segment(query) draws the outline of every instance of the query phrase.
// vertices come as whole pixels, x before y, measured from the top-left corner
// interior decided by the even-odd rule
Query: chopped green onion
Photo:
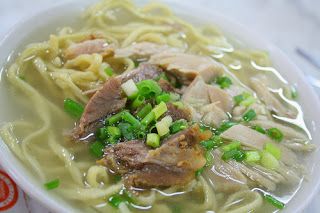
[[[241,95],[234,96],[233,99],[235,103],[235,105],[239,105],[241,102],[245,100],[245,98],[243,94],[239,94]]]
[[[133,203],[134,201],[134,200],[131,194],[129,194],[126,190],[122,190],[118,193],[113,195],[108,198],[108,203],[112,206],[116,208],[118,208],[121,203],[127,203],[125,204]]]
[[[99,128],[96,133],[96,138],[98,138],[98,139],[103,141],[104,140],[107,138],[108,134],[106,128],[102,127],[104,128]]]
[[[267,135],[272,139],[278,142],[281,142],[283,138],[284,137],[282,132],[277,128],[269,128],[271,129],[267,129]]]
[[[176,93],[170,92],[170,100],[172,101],[176,101],[180,100],[180,95]]]
[[[137,117],[141,119],[145,117],[148,113],[150,113],[152,109],[152,105],[149,103],[143,107],[137,114]]]
[[[99,141],[97,141],[92,143],[91,142],[89,149],[92,155],[98,158],[101,158],[103,156],[104,152],[105,151],[103,151],[105,147],[103,143]]]
[[[114,144],[121,136],[121,130],[117,127],[111,126],[107,126],[106,129],[107,134],[109,139],[108,141],[112,144]]]
[[[159,104],[161,102],[165,102],[165,103],[170,101],[170,94],[166,93],[162,93],[164,94],[160,94],[159,96],[156,96],[156,103]]]
[[[248,151],[246,152],[245,153],[245,158],[244,160],[249,163],[259,162],[261,158],[259,152],[257,151]]]
[[[160,102],[157,106],[153,108],[152,112],[154,112],[155,118],[156,119],[157,119],[161,116],[168,110],[167,106],[164,102]]]
[[[187,128],[188,126],[187,121],[183,119],[176,121],[171,124],[170,129],[171,134],[174,134],[178,132]]]
[[[80,104],[73,100],[69,98],[68,98],[64,100],[64,108],[65,112],[66,112],[73,117],[78,118],[78,119],[81,118],[82,114],[84,110],[84,107]]]
[[[156,148],[160,146],[160,136],[157,134],[153,133],[149,133],[148,135],[147,133],[147,137],[146,144],[151,147]]]
[[[220,76],[215,79],[215,83],[219,85],[221,89],[229,88],[232,83],[231,79],[225,76]]]
[[[161,122],[164,122],[168,127],[172,124],[173,120],[171,116],[169,115],[165,116],[164,118],[162,118]]]
[[[147,98],[149,98],[157,96],[161,94],[162,90],[161,88],[156,81],[148,79],[149,80],[144,80],[137,83],[137,87],[139,91],[139,94]]]
[[[133,130],[134,132],[134,128],[128,123],[119,123],[118,126],[119,130],[120,128],[121,134],[126,140],[133,140],[135,138],[134,134]]]
[[[272,196],[267,194],[264,195],[265,200],[274,206],[279,209],[283,209],[285,206],[286,205]]]
[[[230,151],[235,149],[239,149],[241,145],[242,144],[238,141],[235,141],[227,145],[223,146],[222,145],[222,150],[225,152]]]
[[[104,69],[105,73],[109,76],[113,76],[114,74],[114,72],[112,68],[110,67],[108,67]]]
[[[260,126],[258,125],[254,125],[256,126],[252,126],[251,128],[263,134],[266,134],[266,130]]]
[[[147,126],[152,122],[155,120],[155,113],[153,111],[149,112],[141,121],[141,124],[145,126]]]
[[[140,95],[138,95],[134,100],[131,105],[131,108],[135,109],[141,106],[141,104],[142,106],[145,100],[145,97]]]
[[[122,111],[106,119],[105,124],[112,125],[118,122],[122,119],[122,114],[123,116],[124,111]]]
[[[56,180],[53,180],[44,184],[44,185],[47,190],[51,190],[56,188],[59,187],[60,183],[60,180],[58,179],[54,179]]]
[[[121,87],[129,99],[135,99],[133,98],[137,97],[139,91],[135,83],[132,79],[131,79],[127,81],[121,85]]]
[[[201,176],[202,172],[203,174],[204,168],[203,166],[202,168],[198,169],[195,173],[196,178],[197,177]]]
[[[205,156],[206,162],[205,167],[209,167],[212,166],[213,162],[213,156],[211,152],[212,151],[207,151],[205,152]]]
[[[268,152],[274,156],[277,160],[280,160],[281,158],[281,152],[280,148],[276,145],[272,143],[268,142],[269,143],[265,143],[264,148],[264,150]]]
[[[120,203],[125,202],[125,200],[121,195],[117,194],[114,195],[110,197],[109,196],[108,202],[110,205],[116,208],[118,208],[120,204]]]
[[[297,87],[292,86],[291,89],[291,98],[293,99],[297,99],[298,97],[298,92],[296,88]]]
[[[233,150],[227,151],[223,153],[222,158],[222,159],[226,161],[232,159],[233,159],[240,162],[241,161],[245,159],[245,154],[242,150],[234,149]]]
[[[273,155],[266,151],[262,151],[261,154],[261,158],[260,162],[262,166],[268,169],[272,169],[273,170],[278,168],[279,167],[279,163],[278,161]]]
[[[223,144],[222,140],[219,136],[215,136],[211,138],[212,139],[202,141],[201,140],[200,145],[206,149],[207,150],[211,150],[218,147],[222,144]]]
[[[231,121],[227,121],[223,122],[220,126],[220,127],[215,130],[215,134],[218,135],[225,131],[233,126],[238,124],[238,123]]]
[[[241,105],[247,107],[254,103],[255,102],[255,98],[249,93],[248,92],[244,92],[241,94],[233,97],[233,101],[234,100],[236,105]]]
[[[170,132],[169,127],[165,122],[159,121],[161,122],[157,122],[156,124],[156,128],[159,135],[161,137],[169,133]]]
[[[134,117],[130,112],[126,111],[124,111],[122,115],[122,119],[127,122],[131,124],[133,127],[137,127],[141,125],[140,124],[139,120]]]
[[[184,104],[180,101],[175,101],[177,102],[173,102],[172,104],[180,109],[184,107]]]
[[[248,122],[252,120],[256,117],[256,112],[252,109],[251,109],[247,111],[242,117],[244,121]]]

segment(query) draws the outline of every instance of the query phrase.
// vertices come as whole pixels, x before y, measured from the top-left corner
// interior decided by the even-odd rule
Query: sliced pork
[[[67,60],[72,59],[80,55],[86,54],[90,54],[97,53],[104,55],[112,55],[114,50],[114,46],[112,45],[108,45],[108,43],[103,39],[95,39],[91,40],[88,40],[78,43],[71,44],[64,52],[64,56]]]
[[[118,58],[124,57],[137,58],[148,58],[153,55],[160,53],[167,52],[181,52],[182,50],[165,45],[155,43],[147,42],[139,42],[141,43],[136,43],[131,45],[127,47],[121,48],[115,50],[115,57]]]
[[[198,125],[193,125],[187,129],[169,137],[168,139],[164,140],[159,148],[153,149],[146,147],[142,141],[130,141],[107,147],[105,151],[105,158],[99,162],[113,171],[118,174],[125,174],[124,179],[127,186],[143,187],[145,188],[157,186],[163,186],[184,185],[191,181],[194,177],[195,171],[201,168],[205,165],[206,161],[203,155],[203,150],[199,147],[199,142],[203,140],[208,139],[211,135],[201,132]]]
[[[208,57],[183,53],[162,52],[158,54],[151,56],[149,62],[161,66],[169,72],[176,76],[183,82],[188,85],[193,79],[199,75],[203,77],[206,81],[210,81],[215,77],[223,74],[224,70],[223,66],[212,59]]]

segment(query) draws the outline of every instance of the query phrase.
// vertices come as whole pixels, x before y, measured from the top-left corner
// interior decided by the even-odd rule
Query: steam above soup
[[[296,90],[284,81],[278,72],[264,72],[272,68],[267,53],[233,45],[214,27],[196,28],[178,18],[164,5],[150,4],[138,9],[131,1],[109,1],[98,2],[86,11],[81,29],[62,28],[46,42],[29,44],[7,71],[3,83],[7,80],[14,89],[9,92],[26,106],[16,112],[24,118],[1,126],[0,135],[20,160],[35,174],[35,178],[49,190],[55,192],[76,208],[85,212],[230,212],[272,212],[284,208],[296,191],[304,177],[303,155],[313,150],[314,146],[308,142],[311,138],[302,118],[301,110],[294,101],[297,97]]]

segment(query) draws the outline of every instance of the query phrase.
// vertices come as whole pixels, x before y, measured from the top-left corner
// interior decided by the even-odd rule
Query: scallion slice
[[[155,118],[156,119],[157,119],[161,116],[166,112],[167,112],[168,109],[166,104],[164,102],[160,102],[157,106],[152,109],[152,112],[154,112]]]
[[[244,121],[248,122],[252,120],[256,117],[256,112],[252,109],[251,109],[247,111],[242,117]]]
[[[266,144],[265,142],[264,149],[264,150],[268,152],[274,156],[277,160],[280,160],[281,158],[281,152],[280,148],[276,145],[272,143],[268,142]]]
[[[44,185],[47,190],[51,190],[56,188],[59,187],[60,183],[60,180],[58,179],[54,179],[56,180],[53,180],[44,184]]]
[[[188,126],[187,121],[182,119],[177,121],[176,121],[171,124],[170,129],[171,134],[174,134],[178,132],[187,128]]]
[[[114,72],[112,68],[110,67],[106,67],[104,70],[107,75],[111,77],[112,76],[114,75]]]
[[[272,139],[278,142],[281,142],[283,138],[284,137],[282,132],[277,128],[269,128],[271,129],[267,129],[266,134]]]
[[[139,91],[135,83],[132,79],[131,79],[127,81],[121,85],[121,87],[129,99],[133,99],[137,97]]]
[[[279,209],[283,209],[285,206],[286,205],[272,196],[267,194],[264,195],[265,200],[274,206]]]
[[[274,170],[278,168],[279,167],[279,163],[278,161],[273,155],[266,151],[262,151],[261,154],[261,158],[260,162],[262,166],[268,169]]]
[[[161,94],[162,90],[161,88],[156,81],[148,79],[149,80],[144,80],[137,83],[138,91],[139,89],[139,94],[147,98],[155,97]]]
[[[225,76],[220,76],[215,79],[215,83],[219,85],[221,89],[229,88],[232,83],[231,79]]]
[[[225,152],[230,151],[235,149],[239,149],[241,145],[242,144],[238,141],[235,141],[227,145],[223,146],[222,145],[222,150]]]
[[[134,117],[130,112],[126,111],[125,110],[122,114],[122,119],[127,122],[131,124],[133,127],[137,127],[141,125],[140,124],[139,120]]]
[[[152,122],[155,120],[155,113],[152,111],[151,111],[141,120],[141,124],[145,126],[146,127]]]
[[[146,144],[151,147],[156,148],[160,146],[160,136],[157,134],[153,133],[149,133],[148,135],[147,133],[147,137]]]
[[[148,113],[150,113],[152,109],[152,105],[149,103],[143,107],[137,114],[137,117],[140,119],[144,118]]]
[[[89,147],[90,153],[94,156],[98,158],[101,158],[103,156],[104,152],[103,149],[104,151],[105,146],[102,142],[98,141],[91,143]]]
[[[131,108],[135,109],[141,106],[142,106],[145,101],[145,97],[140,95],[138,95],[134,100],[131,105]]]
[[[156,96],[156,103],[158,104],[162,102],[166,102],[165,103],[170,101],[170,94],[168,93],[164,93],[162,94],[158,95],[160,96]]]
[[[233,150],[227,151],[223,153],[222,158],[222,159],[226,161],[232,159],[233,159],[239,162],[245,159],[245,154],[242,150],[234,149]]]
[[[69,98],[68,98],[64,100],[64,109],[67,113],[73,117],[77,118],[77,119],[81,118],[82,114],[84,110],[84,107],[80,104],[73,100]]]
[[[257,151],[248,151],[246,152],[245,153],[245,162],[251,163],[255,163],[260,161],[261,158],[259,152]]]

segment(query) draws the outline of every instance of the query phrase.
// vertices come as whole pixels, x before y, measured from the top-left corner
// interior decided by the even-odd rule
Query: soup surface
[[[17,120],[3,124],[0,130],[0,136],[12,151],[34,174],[41,186],[62,197],[83,212],[255,212],[273,212],[284,208],[297,191],[307,172],[303,165],[304,157],[315,148],[310,142],[311,136],[304,122],[302,112],[297,102],[298,94],[294,86],[289,84],[273,67],[267,52],[251,49],[233,42],[212,25],[194,26],[177,17],[164,5],[153,3],[138,8],[130,1],[104,0],[88,8],[81,19],[80,28],[64,27],[51,34],[48,41],[28,44],[15,60],[2,74],[1,86],[8,89],[8,96],[13,107],[7,112],[14,114]]]

